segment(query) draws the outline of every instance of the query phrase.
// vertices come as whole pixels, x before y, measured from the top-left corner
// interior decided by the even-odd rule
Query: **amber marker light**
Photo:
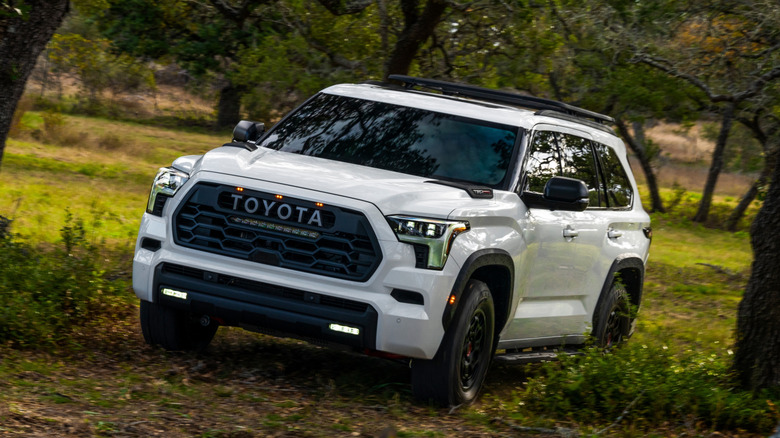
[[[455,303],[456,299],[456,295],[455,294],[451,294],[448,300],[449,305],[453,305]]]
[[[317,207],[324,207],[324,204],[320,202],[316,202],[315,205]]]
[[[236,191],[241,192],[245,191],[244,190],[244,188],[240,187],[236,187]]]
[[[275,195],[275,198],[280,200],[284,198],[283,197],[282,195],[277,195],[279,194]]]

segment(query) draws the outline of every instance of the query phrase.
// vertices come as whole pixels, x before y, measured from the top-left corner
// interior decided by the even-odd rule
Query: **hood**
[[[491,199],[472,199],[466,191],[462,189],[426,182],[433,179],[415,176],[348,163],[260,148],[254,151],[250,151],[233,147],[223,147],[207,152],[194,170],[236,175],[260,181],[265,181],[365,201],[373,204],[385,215],[396,214],[415,215],[434,218],[447,218],[453,210],[469,205],[479,208],[490,205]],[[262,184],[258,184],[258,189],[262,189]]]

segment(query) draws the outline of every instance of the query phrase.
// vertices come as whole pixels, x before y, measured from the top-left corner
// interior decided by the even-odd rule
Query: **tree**
[[[739,305],[737,317],[736,348],[734,366],[744,387],[754,389],[780,387],[780,239],[777,239],[777,231],[780,227],[780,166],[774,166],[771,184],[763,204],[751,227],[751,243],[754,255],[751,274],[742,300]]]
[[[762,146],[764,158],[764,164],[757,179],[751,185],[738,204],[726,220],[724,225],[727,230],[736,231],[738,224],[750,205],[758,196],[761,190],[767,186],[776,165],[780,149],[780,119],[772,114],[765,114],[765,111],[760,111],[750,116],[740,116],[736,119],[751,131],[754,137]]]
[[[448,2],[444,0],[400,0],[399,4],[403,19],[403,25],[401,30],[396,36],[396,40],[385,62],[383,77],[386,77],[391,74],[408,74],[413,61],[418,54],[422,46],[433,34],[448,7]],[[339,0],[317,0],[334,15],[357,14],[374,4],[374,1],[359,0],[343,2]],[[387,29],[386,2],[380,2],[384,10],[383,29]],[[384,39],[387,42],[387,34],[383,31]]]
[[[720,129],[713,152],[710,167],[697,213],[692,219],[697,222],[706,222],[718,177],[724,165],[724,155],[731,128],[740,110],[751,100],[762,95],[773,81],[780,79],[780,69],[777,65],[780,59],[780,6],[774,1],[741,2],[733,0],[711,0],[690,5],[683,3],[684,12],[670,24],[670,28],[678,29],[676,37],[661,44],[650,45],[646,42],[636,45],[636,62],[643,63],[698,88],[704,95],[712,111],[720,115]]]
[[[16,106],[23,93],[26,83],[39,55],[63,20],[69,9],[69,0],[25,0],[21,1],[3,0],[0,4],[0,164],[2,159],[8,134]]]
[[[254,47],[267,34],[273,32],[273,11],[267,7],[274,0],[253,0],[231,1],[221,0],[199,1],[169,0],[160,1],[142,0],[109,0],[109,7],[98,14],[103,34],[113,41],[117,50],[135,56],[153,59],[172,58],[188,69],[191,74],[200,77],[217,74],[220,92],[217,107],[217,125],[221,127],[234,125],[240,118],[241,98],[246,87],[234,80],[237,65],[241,62],[239,53],[247,47]]]

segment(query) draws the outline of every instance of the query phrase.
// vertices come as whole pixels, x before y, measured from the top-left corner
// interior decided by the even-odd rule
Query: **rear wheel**
[[[470,280],[466,287],[458,311],[448,330],[436,355],[432,360],[416,360],[412,362],[412,387],[415,397],[424,401],[433,401],[439,405],[452,406],[471,403],[476,399],[484,381],[493,354],[495,317],[493,300],[490,291],[485,283],[477,280]]]
[[[169,351],[201,351],[206,348],[216,333],[218,326],[213,320],[204,326],[200,321],[188,313],[162,306],[156,303],[141,300],[140,311],[140,322],[145,341],[150,345],[157,345]]]
[[[631,325],[630,302],[628,295],[624,287],[614,282],[601,304],[597,313],[597,317],[594,322],[594,329],[593,334],[599,346],[607,350],[612,349],[628,339]]]

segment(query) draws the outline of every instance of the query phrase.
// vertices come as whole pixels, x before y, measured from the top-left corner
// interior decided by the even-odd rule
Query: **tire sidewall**
[[[600,305],[597,314],[597,318],[594,322],[594,330],[593,334],[597,345],[608,350],[618,346],[623,342],[627,340],[630,330],[631,319],[629,313],[630,311],[628,295],[624,287],[618,283],[613,283],[603,301]],[[616,317],[620,318],[621,332],[620,337],[617,341],[608,338],[609,334],[611,317]],[[619,313],[613,316],[613,312]]]
[[[448,370],[449,398],[450,405],[468,404],[474,401],[482,388],[493,354],[495,315],[493,300],[489,289],[483,282],[471,280],[467,286],[466,293],[459,309],[437,355],[442,354],[441,358],[447,366]],[[479,313],[483,314],[485,318],[486,335],[482,341],[482,349],[474,379],[469,388],[464,389],[461,384],[461,372],[463,349],[463,345],[473,317]]]

